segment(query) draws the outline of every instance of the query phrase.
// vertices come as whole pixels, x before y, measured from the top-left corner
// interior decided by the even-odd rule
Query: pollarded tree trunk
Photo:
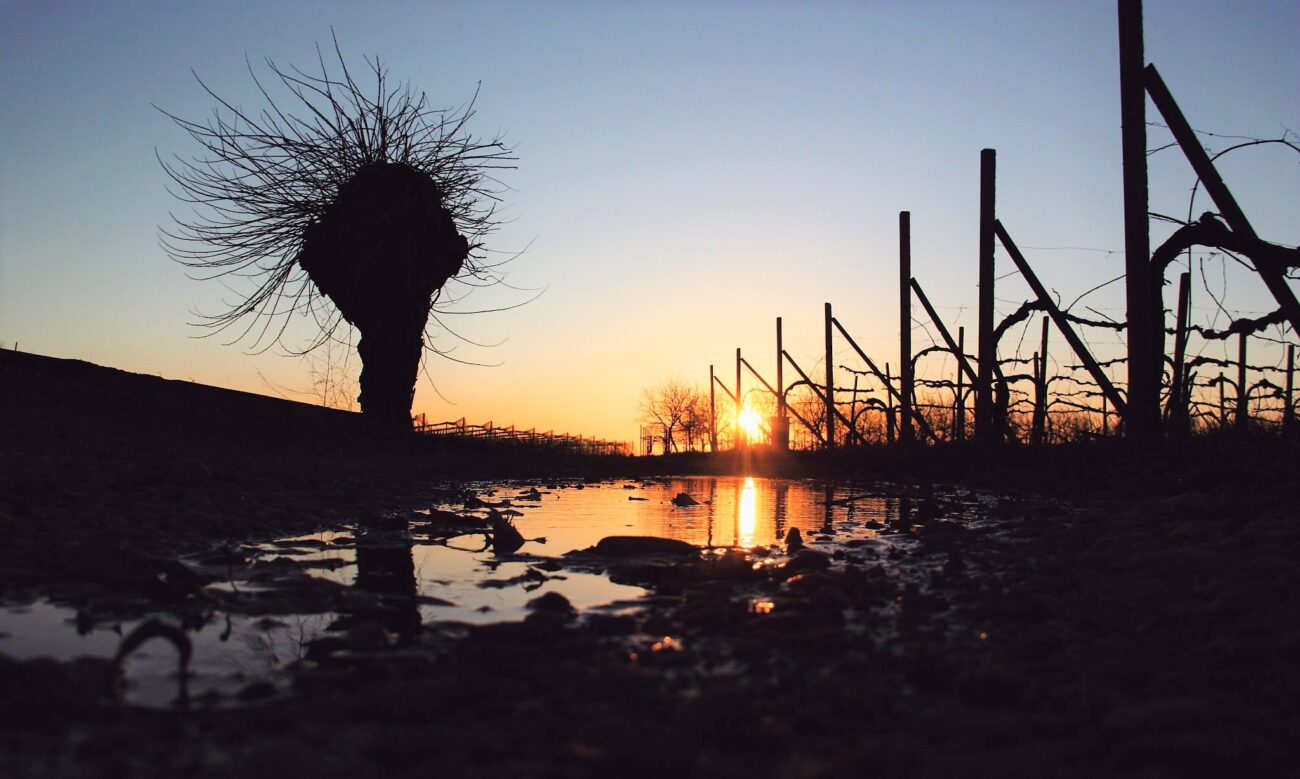
[[[406,322],[377,322],[362,328],[357,350],[363,364],[359,380],[360,390],[358,401],[364,414],[395,424],[409,424],[409,416],[423,348],[423,332],[428,313],[426,308],[423,318]]]
[[[434,295],[461,268],[469,252],[468,240],[457,232],[452,216],[443,203],[443,193],[430,174],[401,163],[371,163],[360,168],[339,190],[337,197],[326,207],[323,215],[306,229],[298,262],[321,292],[331,299],[344,318],[361,332],[359,351],[363,364],[359,401],[364,414],[392,424],[409,425],[409,415],[423,344],[423,337]]]

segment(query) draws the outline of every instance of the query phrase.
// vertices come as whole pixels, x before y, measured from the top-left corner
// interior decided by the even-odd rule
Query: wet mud
[[[440,489],[461,479],[530,476],[529,468],[570,471],[572,489],[604,480],[590,463],[452,455],[381,443],[319,421],[303,423],[335,448],[278,422],[279,444],[258,447],[234,432],[256,409],[210,404],[209,433],[177,443],[168,393],[151,405],[79,428],[51,410],[76,400],[52,391],[19,398],[42,414],[6,412],[0,499],[4,603],[36,613],[48,602],[80,604],[87,634],[106,639],[104,656],[77,659],[0,656],[0,765],[12,776],[448,775],[465,776],[1103,776],[1288,775],[1296,770],[1300,680],[1300,539],[1294,445],[1272,439],[1207,441],[1156,452],[1083,447],[1032,457],[1020,452],[967,459],[945,452],[929,461],[799,460],[790,470],[850,483],[835,499],[893,489],[898,509],[888,517],[867,516],[740,549],[615,539],[568,554],[500,550],[515,568],[490,578],[525,602],[523,618],[478,623],[433,618],[440,605],[412,585],[405,545],[444,542],[491,547],[493,506],[451,506]],[[171,625],[210,620],[195,636],[262,633],[278,661],[265,674],[203,696],[195,668],[182,677],[183,640],[148,624],[147,614],[164,614]],[[576,605],[553,585],[557,576],[597,576],[650,594],[605,608]],[[131,702],[132,668],[172,664],[152,702]],[[333,582],[328,546],[346,551],[368,575]],[[652,465],[702,468],[691,459]],[[869,477],[888,469],[888,488]],[[527,519],[512,522],[527,539]],[[122,636],[101,629],[121,622]]]

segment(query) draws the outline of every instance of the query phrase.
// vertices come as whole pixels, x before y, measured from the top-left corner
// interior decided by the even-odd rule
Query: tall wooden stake
[[[1187,432],[1187,403],[1185,382],[1185,361],[1190,300],[1190,272],[1185,272],[1180,275],[1176,320],[1175,347],[1167,414],[1170,428],[1180,435]]]
[[[914,439],[912,421],[913,416],[914,378],[912,359],[911,328],[911,265],[910,212],[902,210],[899,214],[899,247],[900,283],[899,288],[900,310],[900,372],[901,394],[899,439],[900,445],[909,445]]]
[[[1226,428],[1227,424],[1227,416],[1225,396],[1225,378],[1222,372],[1218,376],[1219,398],[1219,418],[1220,428]]]
[[[1041,445],[1041,423],[1042,391],[1040,380],[1041,360],[1038,352],[1033,352],[1031,360],[1031,368],[1035,393],[1032,412],[1030,440],[1031,445]]]
[[[1047,354],[1050,318],[1045,316],[1042,321],[1041,349],[1034,357],[1035,400],[1032,423],[1031,440],[1032,444],[1042,444],[1046,442],[1047,396]]]
[[[1152,280],[1150,270],[1148,191],[1146,153],[1143,20],[1141,0],[1118,0],[1120,95],[1121,112],[1126,281],[1128,382],[1127,408],[1124,417],[1126,433],[1129,437],[1148,438],[1159,435],[1159,379],[1161,367],[1156,351],[1163,351],[1163,338],[1156,335],[1163,330],[1161,309],[1152,310]]]
[[[1239,334],[1239,346],[1237,380],[1237,396],[1235,422],[1236,427],[1240,430],[1244,430],[1247,426],[1249,417],[1248,410],[1249,393],[1247,383],[1247,345],[1248,335],[1244,331]]]
[[[855,373],[853,379],[853,385],[849,417],[848,418],[852,425],[853,430],[857,430],[857,412],[859,385],[860,376]],[[852,443],[851,438],[846,438],[846,443]]]
[[[1283,412],[1282,425],[1283,435],[1289,435],[1294,424],[1293,388],[1295,345],[1288,345],[1287,364],[1284,399],[1285,405]]]
[[[773,425],[773,435],[776,445],[780,449],[785,450],[789,448],[789,422],[786,409],[785,388],[783,377],[784,361],[782,357],[783,343],[782,318],[776,317],[776,382],[777,410]]]
[[[740,449],[742,440],[740,425],[740,416],[742,412],[742,398],[741,369],[742,359],[741,348],[737,347],[735,354],[735,390],[734,399],[735,403],[734,436],[733,449]]]
[[[978,441],[989,442],[999,439],[994,427],[993,379],[996,350],[994,339],[994,237],[996,173],[996,150],[985,149],[981,151],[978,319],[978,378],[975,388],[975,436]]]
[[[826,301],[824,309],[825,351],[826,381],[825,389],[826,423],[826,439],[825,444],[828,449],[835,447],[835,440],[834,385],[834,369],[832,323],[832,305]]]
[[[886,444],[893,445],[895,441],[895,432],[896,418],[895,409],[892,403],[887,403],[885,408],[886,424]],[[889,363],[885,363],[884,372],[886,383],[890,384],[892,380]]]
[[[957,386],[955,404],[955,415],[953,433],[953,440],[960,442],[965,440],[965,399],[963,382],[965,373],[959,368],[957,372]],[[960,326],[957,339],[959,353],[964,354],[964,326]],[[959,366],[962,361],[959,356]]]

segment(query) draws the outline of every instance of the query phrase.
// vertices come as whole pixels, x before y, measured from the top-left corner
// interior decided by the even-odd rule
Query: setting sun
[[[740,413],[737,420],[738,427],[743,430],[748,440],[755,441],[759,439],[761,435],[761,426],[762,416],[751,408],[745,408]]]

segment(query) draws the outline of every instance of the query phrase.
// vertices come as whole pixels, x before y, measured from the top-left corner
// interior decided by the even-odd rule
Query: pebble
[[[570,601],[563,595],[557,592],[548,592],[527,602],[526,608],[534,611],[556,613],[570,613],[576,611]]]

